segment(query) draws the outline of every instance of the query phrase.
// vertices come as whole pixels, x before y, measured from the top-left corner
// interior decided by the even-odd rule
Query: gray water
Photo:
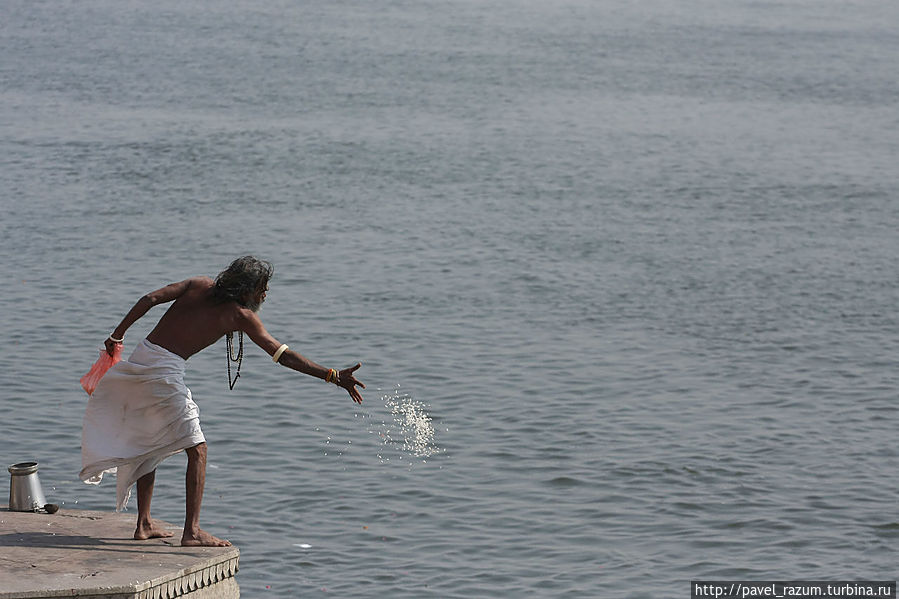
[[[895,579],[899,529],[896,437],[899,336],[899,133],[899,5],[891,0],[489,1],[58,2],[10,0],[0,3],[0,184],[2,203],[0,456],[8,463],[36,458],[48,499],[74,508],[114,509],[114,483],[89,488],[78,480],[81,418],[87,397],[78,385],[102,341],[140,294],[191,275],[214,275],[238,254],[253,253],[273,261],[277,270],[260,316],[277,339],[333,368],[361,361],[366,401],[359,408],[339,389],[273,365],[261,350],[250,346],[235,391],[227,389],[224,341],[189,360],[188,377],[210,447],[202,524],[240,547],[243,597],[686,597],[691,579]],[[179,525],[183,519],[183,454],[166,461],[158,472],[153,515]],[[399,396],[418,403],[434,430],[427,456],[411,451],[389,406]],[[127,333],[126,352],[149,331],[164,309],[156,308]]]

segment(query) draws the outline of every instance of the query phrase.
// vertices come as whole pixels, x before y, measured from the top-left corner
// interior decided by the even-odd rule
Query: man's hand
[[[110,357],[114,357],[114,352],[117,345],[122,345],[122,342],[115,342],[108,336],[104,342],[104,344],[107,352]]]
[[[364,389],[365,385],[354,377],[353,373],[361,367],[361,363],[357,363],[354,367],[344,369],[338,372],[338,385],[347,390],[354,402],[361,404],[363,400],[362,396],[356,388],[357,385]]]

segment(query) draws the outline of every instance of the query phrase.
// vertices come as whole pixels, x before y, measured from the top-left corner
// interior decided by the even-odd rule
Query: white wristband
[[[282,344],[276,351],[273,355],[272,360],[273,358],[273,362],[277,363],[282,354],[290,347],[286,344]]]
[[[108,338],[115,343],[123,343],[124,339],[124,335],[121,339],[117,339],[112,335],[114,334],[110,334]]]

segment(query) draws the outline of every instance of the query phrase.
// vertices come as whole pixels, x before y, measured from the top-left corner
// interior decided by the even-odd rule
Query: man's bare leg
[[[201,443],[186,450],[188,461],[186,477],[186,514],[181,546],[231,546],[229,541],[220,539],[200,529],[199,524],[199,516],[205,482],[207,448],[206,443]]]
[[[139,540],[144,540],[152,538],[165,538],[173,536],[173,533],[165,530],[160,524],[150,518],[150,507],[155,479],[155,470],[137,479],[137,492],[138,516],[134,539]]]

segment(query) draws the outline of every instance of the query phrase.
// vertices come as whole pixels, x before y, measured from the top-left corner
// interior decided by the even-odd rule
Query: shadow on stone
[[[107,544],[105,539],[99,539],[82,535],[70,535],[36,532],[13,532],[15,533],[0,534],[0,547],[16,547],[21,546],[36,547],[81,547]]]

